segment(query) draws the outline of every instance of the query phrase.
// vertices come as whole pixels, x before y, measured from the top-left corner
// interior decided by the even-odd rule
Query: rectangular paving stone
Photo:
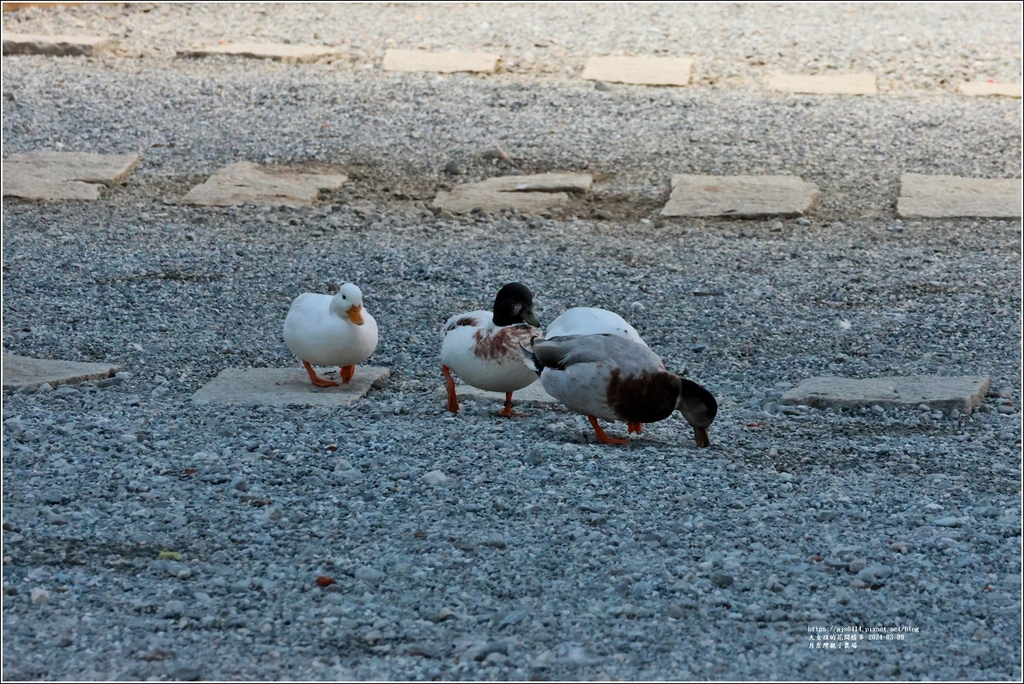
[[[808,94],[837,94],[860,95],[877,95],[876,79],[875,75],[870,73],[829,75],[806,75],[775,73],[768,76],[767,87],[772,90],[795,93]]]
[[[990,179],[968,178],[940,175],[925,175],[908,173],[901,176],[901,194],[897,202],[897,214],[901,217],[948,218],[969,217],[1002,218],[1022,218],[1022,179]]]
[[[23,387],[37,387],[48,382],[52,387],[110,377],[121,370],[121,366],[103,363],[92,363],[61,360],[37,359],[4,352],[2,357],[3,363],[3,389],[15,389]]]
[[[496,69],[500,55],[484,53],[455,51],[443,52],[431,52],[415,50],[396,50],[390,49],[386,51],[382,66],[385,71],[454,73],[461,72],[493,73]]]
[[[590,174],[557,173],[497,177],[459,186],[450,191],[439,191],[432,206],[454,213],[469,213],[476,209],[492,212],[504,210],[513,210],[525,213],[535,213],[568,202],[567,192],[588,192],[594,183]]]
[[[42,7],[46,8],[60,6],[73,6],[86,4],[81,2],[24,2],[20,3],[16,2],[4,2],[2,5],[3,12],[15,11],[32,7]]]
[[[526,387],[513,393],[512,397],[514,408],[522,404],[536,404],[549,405],[559,403],[557,399],[548,394],[544,389],[541,383],[537,381]],[[504,405],[505,397],[504,393],[487,391],[463,384],[456,384],[456,392],[460,402],[465,399],[472,399],[481,404],[496,404],[499,408]],[[442,385],[441,396],[446,396],[446,390]]]
[[[339,48],[316,45],[302,45],[267,43],[252,43],[242,42],[176,51],[179,57],[198,58],[223,55],[260,59],[269,59],[289,63],[305,63],[315,61],[323,57],[340,54]]]
[[[686,58],[662,57],[594,57],[587,61],[582,77],[583,79],[630,84],[649,85],[684,86],[688,85],[694,60]]]
[[[813,206],[818,197],[818,187],[795,176],[707,176],[682,174],[671,177],[672,188],[669,199],[660,214],[667,216],[758,218],[766,217],[792,217],[801,216]]]
[[[321,190],[337,190],[347,181],[347,176],[339,174],[302,173],[270,167],[263,167],[250,162],[237,162],[221,169],[203,183],[192,188],[182,199],[182,203],[210,206],[238,206],[246,203],[297,206],[310,204],[318,198]]]
[[[1022,95],[1022,84],[1014,83],[963,82],[958,89],[963,95],[972,97],[983,96],[1001,96],[1021,99]]]
[[[367,395],[373,384],[387,379],[391,375],[388,368],[358,365],[350,382],[335,387],[319,388],[312,384],[306,371],[300,366],[293,368],[229,368],[222,371],[212,380],[196,392],[191,399],[198,404],[266,405],[271,406],[297,405],[336,406],[350,405]],[[337,369],[323,373],[318,369],[319,376],[338,382]]]
[[[915,406],[925,404],[934,409],[947,410],[956,409],[965,414],[970,414],[983,399],[992,381],[988,376],[964,376],[956,377],[934,376],[891,376],[865,379],[854,379],[835,377],[817,377],[806,380],[784,394],[779,403],[790,405],[804,405],[818,408],[880,405]]]
[[[77,181],[53,181],[21,175],[17,175],[7,172],[3,178],[3,196],[19,197],[23,199],[56,201],[57,200],[84,200],[93,201],[99,198],[102,185]]]
[[[110,42],[108,38],[88,36],[22,34],[4,32],[2,46],[3,55],[38,55],[61,56],[84,56],[91,57],[100,55],[110,48]]]
[[[12,154],[4,162],[3,195],[39,200],[51,200],[74,199],[94,200],[99,197],[101,186],[119,182],[137,165],[141,158],[139,154],[108,155],[92,153],[38,151]]]

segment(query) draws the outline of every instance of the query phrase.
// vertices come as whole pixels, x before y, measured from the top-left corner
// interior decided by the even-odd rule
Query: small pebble
[[[932,521],[932,524],[941,527],[960,527],[963,521],[960,518],[951,516],[945,516]]]
[[[861,558],[857,558],[850,561],[847,568],[851,574],[857,574],[862,570],[867,567],[868,563],[866,559]]]
[[[383,579],[384,575],[383,573],[369,566],[361,566],[355,570],[354,575],[355,579],[376,585]]]
[[[446,475],[439,470],[433,470],[423,475],[422,480],[430,485],[439,485],[448,481],[449,479]]]
[[[488,160],[494,159],[499,160],[507,161],[511,159],[511,155],[500,147],[496,147],[486,151],[481,155],[483,159]]]
[[[721,588],[725,588],[731,586],[734,581],[733,577],[724,573],[718,572],[711,575],[710,579],[712,583]]]
[[[159,612],[157,617],[168,619],[176,619],[181,617],[185,610],[185,604],[179,600],[172,600],[167,602]]]

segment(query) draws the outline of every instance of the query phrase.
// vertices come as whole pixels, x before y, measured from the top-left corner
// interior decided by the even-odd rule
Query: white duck
[[[442,328],[443,340],[440,357],[447,390],[447,409],[456,414],[459,408],[452,371],[466,383],[486,391],[504,392],[506,396],[504,408],[498,415],[509,417],[522,415],[512,411],[512,393],[537,381],[537,375],[524,362],[523,345],[539,334],[540,322],[532,311],[533,299],[530,289],[519,283],[511,283],[502,287],[496,295],[492,312],[480,310],[451,316]]]
[[[595,335],[567,336],[532,341],[529,349],[524,349],[547,392],[564,403],[569,409],[587,416],[600,443],[627,444],[629,439],[609,437],[599,425],[597,419],[626,421],[630,432],[637,432],[643,423],[661,421],[678,409],[693,429],[697,447],[711,446],[707,430],[717,414],[717,403],[712,394],[699,385],[667,371],[660,357],[645,346],[612,334]]]
[[[348,383],[354,375],[355,365],[367,359],[375,350],[378,340],[378,329],[375,319],[362,307],[362,293],[356,285],[346,282],[334,296],[312,293],[304,293],[295,298],[291,305],[284,324],[284,336],[287,346],[303,363],[313,384],[318,387],[338,386],[339,383],[319,377],[310,364],[340,367],[340,376],[343,383]]]
[[[604,309],[592,307],[575,307],[569,309],[557,317],[548,325],[545,336],[549,339],[557,336],[603,334],[613,334],[647,346],[635,328],[614,312]]]

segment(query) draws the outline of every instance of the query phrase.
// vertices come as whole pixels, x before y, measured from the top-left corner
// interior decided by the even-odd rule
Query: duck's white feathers
[[[494,325],[492,312],[480,310],[454,315],[448,319],[443,328],[443,339],[440,361],[466,383],[483,390],[501,392],[514,392],[533,383],[537,378],[537,374],[525,365],[522,346],[529,344],[531,338],[540,335],[540,331],[527,324],[500,326]]]
[[[626,321],[619,315],[609,310],[592,307],[575,307],[569,309],[554,319],[547,328],[545,337],[550,338],[559,336],[578,335],[612,334],[643,345],[647,346],[635,328]]]
[[[332,302],[336,296],[313,293],[304,293],[295,298],[291,305],[284,324],[284,338],[289,349],[301,360],[320,366],[348,366],[361,363],[373,354],[378,341],[378,329],[376,320],[362,308],[363,325],[357,325],[346,314],[337,312],[338,306],[332,307]],[[360,294],[357,305],[361,306],[362,302]]]

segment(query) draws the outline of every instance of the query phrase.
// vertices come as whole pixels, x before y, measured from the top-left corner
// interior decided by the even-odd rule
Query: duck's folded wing
[[[646,346],[613,334],[596,334],[553,337],[535,344],[534,351],[543,365],[563,369],[577,364],[609,362],[614,366],[625,370],[655,368],[663,366],[660,358]]]
[[[524,350],[538,373],[544,368],[551,368],[564,371],[565,346],[542,338],[538,336],[531,339],[529,348],[524,344]]]

